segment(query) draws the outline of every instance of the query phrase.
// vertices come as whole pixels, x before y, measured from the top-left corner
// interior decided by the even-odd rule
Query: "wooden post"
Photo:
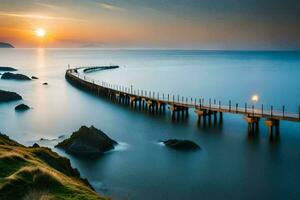
[[[236,112],[237,114],[238,107],[238,103],[236,103]]]
[[[201,99],[199,99],[199,104],[201,110]]]
[[[173,94],[173,105],[174,103],[174,98],[175,98]]]
[[[261,111],[262,117],[263,115],[263,110],[264,108],[262,103]]]
[[[229,100],[229,112],[231,112],[231,100]]]
[[[245,113],[247,113],[247,103],[245,103]]]
[[[285,107],[284,104],[282,109],[283,113],[283,117],[284,119],[285,111]]]
[[[221,101],[219,101],[219,109],[221,109]]]
[[[273,106],[271,106],[271,119],[273,115]]]
[[[209,98],[209,111],[211,108],[211,98]]]
[[[254,105],[252,105],[252,114],[254,117]]]

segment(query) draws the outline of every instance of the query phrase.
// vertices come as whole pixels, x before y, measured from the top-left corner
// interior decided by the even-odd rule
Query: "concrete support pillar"
[[[273,139],[276,139],[276,141],[279,137],[280,130],[279,129],[279,120],[273,119],[266,119],[265,124],[268,128],[269,132],[269,138],[272,142]],[[275,130],[275,135],[274,133]]]

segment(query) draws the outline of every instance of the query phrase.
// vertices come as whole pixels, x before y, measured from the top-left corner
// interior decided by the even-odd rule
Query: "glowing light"
[[[41,38],[45,36],[46,34],[46,30],[42,28],[39,28],[35,30],[36,37],[37,36]]]
[[[251,98],[251,99],[253,102],[257,102],[259,100],[259,96],[257,95],[253,95]]]

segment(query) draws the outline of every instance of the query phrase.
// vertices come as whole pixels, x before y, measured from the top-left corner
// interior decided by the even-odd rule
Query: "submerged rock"
[[[0,66],[0,71],[17,71],[17,69],[10,67],[6,67]]]
[[[17,111],[25,111],[29,109],[30,109],[30,107],[24,104],[21,104],[15,107],[16,112]]]
[[[31,79],[40,79],[38,77],[34,76],[32,76]]]
[[[5,90],[0,90],[0,102],[8,102],[17,100],[21,100],[23,98],[20,95],[14,92],[4,91]]]
[[[54,147],[57,147],[63,149],[68,153],[72,154],[83,155],[89,154],[90,155],[100,154],[110,150],[114,149],[114,146],[118,144],[118,143],[110,138],[104,133],[100,130],[97,129],[93,126],[89,127],[83,126],[77,131],[72,133],[71,137],[59,143]]]
[[[179,150],[195,150],[200,149],[200,146],[193,142],[188,140],[186,140],[170,139],[162,142],[168,147]]]
[[[20,80],[24,81],[31,80],[28,76],[21,74],[16,74],[8,72],[4,73],[1,77],[1,79],[14,80]]]

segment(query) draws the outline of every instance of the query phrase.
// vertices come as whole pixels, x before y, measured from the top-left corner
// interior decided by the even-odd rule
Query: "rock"
[[[101,154],[110,150],[114,149],[114,146],[118,144],[117,142],[111,139],[104,133],[100,130],[97,129],[93,126],[89,127],[83,126],[77,131],[72,133],[71,137],[59,143],[54,147],[57,147],[63,149],[68,153],[78,155],[90,155]]]
[[[21,104],[15,107],[15,111],[25,111],[29,109],[30,109],[30,107],[24,104]]]
[[[49,85],[47,84],[49,83],[45,82],[41,85]]]
[[[36,143],[34,143],[32,146],[34,148],[36,148],[41,147]]]
[[[8,43],[2,42],[0,42],[0,48],[14,48],[14,46]]]
[[[34,76],[32,76],[31,79],[40,79],[38,77]]]
[[[0,90],[0,102],[8,102],[17,100],[21,100],[23,98],[20,95],[14,92],[4,91],[5,90]]]
[[[0,71],[17,71],[17,69],[10,67],[6,67],[0,66]]]
[[[170,139],[162,142],[168,147],[178,150],[196,150],[201,148],[195,143],[191,141],[187,140]]]
[[[24,80],[28,81],[26,80],[31,80],[28,76],[21,74],[16,74],[8,72],[4,73],[1,77],[1,79],[3,79],[12,80],[10,79],[15,80],[20,80],[24,81]]]

